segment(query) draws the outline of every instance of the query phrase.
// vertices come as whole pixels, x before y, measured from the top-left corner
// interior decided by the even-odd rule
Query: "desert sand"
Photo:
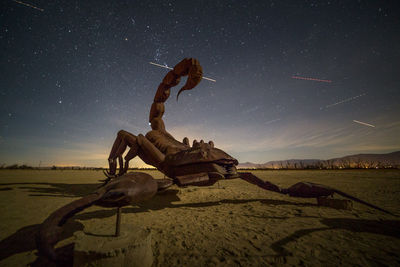
[[[316,200],[290,197],[263,190],[242,180],[222,180],[212,187],[193,187],[179,188],[175,186],[142,205],[124,207],[121,227],[134,224],[151,230],[155,266],[264,266],[268,265],[287,266],[355,266],[400,265],[400,218],[386,214],[356,203],[351,211],[316,206]],[[37,257],[34,236],[40,224],[54,210],[95,190],[103,176],[100,171],[0,170],[0,266],[42,266],[48,264],[42,259]],[[253,171],[255,175],[285,188],[299,181],[308,181],[328,185],[358,197],[400,215],[400,170],[346,170],[324,171]],[[97,207],[90,207],[70,219],[64,227],[63,239],[57,247],[70,248],[73,241],[73,233],[84,229],[93,232],[105,225],[109,225],[112,233],[116,210]],[[156,178],[163,178],[162,174],[156,171],[146,171]]]

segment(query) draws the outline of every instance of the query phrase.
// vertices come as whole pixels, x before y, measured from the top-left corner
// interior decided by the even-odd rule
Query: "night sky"
[[[11,0],[3,0],[1,8],[0,24],[1,64],[0,87],[0,164],[28,164],[34,166],[70,165],[91,166],[106,166],[109,152],[118,130],[123,129],[136,135],[150,131],[148,116],[156,89],[168,70],[148,64],[152,62],[172,67],[186,57],[198,58],[203,68],[204,76],[216,79],[216,83],[204,80],[192,90],[183,92],[177,103],[176,94],[185,81],[171,90],[171,96],[166,103],[164,119],[167,129],[178,141],[187,136],[192,144],[193,139],[213,140],[216,146],[243,162],[263,163],[272,160],[316,158],[325,159],[359,153],[384,153],[400,150],[400,4],[395,1],[139,1],[106,0],[58,1],[33,0],[22,1],[38,8],[30,7]],[[295,79],[294,76],[332,81]],[[143,166],[142,161],[134,160],[132,166]],[[370,124],[376,127],[358,123],[353,120]]]

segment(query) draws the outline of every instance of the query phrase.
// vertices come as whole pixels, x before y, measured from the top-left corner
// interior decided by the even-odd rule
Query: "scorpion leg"
[[[119,171],[118,176],[122,175],[123,173],[123,160],[122,155],[125,151],[127,147],[127,143],[125,139],[124,138],[121,142],[119,147],[116,153],[118,159],[119,167]],[[116,159],[114,158],[113,160],[115,161]],[[116,166],[116,163],[115,164]]]
[[[108,177],[105,181],[106,183],[116,176],[117,163],[116,159],[118,158],[119,164],[119,170],[118,177],[124,174],[128,171],[129,165],[129,161],[138,155],[145,163],[159,168],[162,161],[164,161],[164,155],[145,137],[141,134],[136,136],[124,130],[120,130],[115,141],[112,149],[110,153],[109,160],[110,171],[104,174]],[[122,156],[126,150],[129,145],[130,149],[124,158]],[[124,164],[123,158],[126,162]]]
[[[116,140],[115,140],[108,159],[109,163],[109,172],[105,175],[109,178],[112,178],[116,176],[117,163],[116,159],[118,158],[119,166],[119,175],[125,174],[124,173],[125,169],[123,165],[123,160],[122,156],[128,146],[133,147],[135,151],[137,144],[137,137],[132,134],[126,131],[122,130],[120,130],[117,135]]]
[[[137,138],[138,138],[139,149],[138,150],[138,156],[147,164],[151,165],[155,167],[159,170],[162,170],[161,164],[164,160],[165,159],[165,155],[152,143],[144,136],[140,133]]]
[[[331,196],[335,193],[352,200],[388,214],[395,216],[394,214],[384,209],[369,203],[358,198],[350,195],[339,190],[323,185],[314,183],[306,182],[300,182],[295,184],[288,188],[281,188],[267,181],[264,181],[251,173],[238,173],[240,178],[248,182],[256,185],[266,190],[267,190],[283,194],[287,194],[292,197],[310,198],[314,198]]]
[[[282,189],[276,185],[273,184],[267,181],[264,181],[261,179],[252,174],[252,173],[247,172],[245,173],[238,173],[240,178],[248,182],[258,186],[266,190],[272,191],[274,192],[281,193]]]
[[[124,158],[125,162],[122,172],[122,174],[128,173],[127,172],[129,168],[129,161],[137,156],[138,152],[138,146],[132,146],[131,148]]]

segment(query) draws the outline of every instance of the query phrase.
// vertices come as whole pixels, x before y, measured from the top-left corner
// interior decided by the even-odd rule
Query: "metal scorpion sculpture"
[[[149,120],[152,130],[144,136],[140,134],[136,136],[124,130],[119,131],[113,145],[108,160],[110,169],[105,173],[107,178],[99,189],[91,194],[75,201],[53,212],[41,225],[36,241],[39,252],[52,260],[57,260],[57,256],[54,250],[54,246],[58,241],[64,223],[75,214],[92,205],[97,205],[105,207],[120,207],[144,201],[152,198],[158,191],[162,191],[174,184],[178,186],[210,186],[222,179],[241,179],[267,190],[293,197],[312,198],[318,198],[331,196],[335,193],[383,212],[394,215],[390,212],[333,188],[318,184],[306,182],[300,182],[288,188],[282,188],[272,183],[263,180],[248,172],[237,172],[238,161],[223,151],[215,147],[212,141],[206,143],[202,140],[198,143],[195,139],[190,147],[189,140],[185,137],[182,142],[177,141],[173,136],[166,131],[162,117],[165,111],[164,104],[169,97],[171,87],[177,86],[182,76],[188,76],[186,83],[177,94],[177,98],[182,91],[193,89],[202,80],[202,68],[198,60],[191,58],[185,58],[172,69],[164,78],[157,90],[150,112]],[[127,173],[130,160],[138,155],[144,162],[155,167],[169,178],[165,179],[154,179],[149,174],[139,172]],[[123,155],[129,146],[129,150],[123,159]],[[119,171],[117,175],[117,161],[119,165]],[[118,227],[116,233],[120,232]]]

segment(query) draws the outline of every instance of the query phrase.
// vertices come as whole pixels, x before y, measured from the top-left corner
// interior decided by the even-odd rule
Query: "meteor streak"
[[[303,77],[297,76],[293,76],[290,78],[296,79],[307,80],[316,81],[329,83],[333,82],[330,80],[325,80],[314,78]]]
[[[265,125],[273,123],[282,120],[279,118],[277,119],[271,120],[264,123]]]
[[[174,69],[173,68],[166,66],[151,62],[149,62],[150,64],[160,67],[165,68],[170,70]],[[208,80],[214,82],[216,82],[216,80],[209,78],[203,76],[202,79]]]
[[[13,0],[14,2],[27,6],[38,10],[42,12],[45,10],[40,8],[39,8],[30,4],[22,2],[17,0]]]
[[[355,99],[363,96],[367,94],[364,93],[350,98],[348,98],[343,100],[329,105],[325,106],[325,108],[329,108],[343,103],[351,101]]]
[[[367,126],[375,128],[375,126],[367,123],[355,120],[353,120],[353,122]]]

